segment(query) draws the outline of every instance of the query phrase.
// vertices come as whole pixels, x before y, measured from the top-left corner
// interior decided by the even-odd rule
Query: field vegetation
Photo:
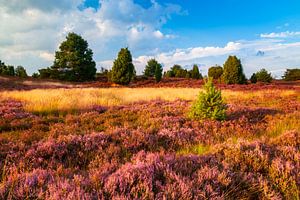
[[[222,96],[228,107],[226,113],[227,118],[223,121],[191,119],[188,114],[201,89],[197,88],[65,88],[1,91],[0,99],[0,199],[234,199],[299,199],[300,147],[300,93],[296,86],[276,89],[262,86],[254,89],[249,85],[231,89],[222,89]]]

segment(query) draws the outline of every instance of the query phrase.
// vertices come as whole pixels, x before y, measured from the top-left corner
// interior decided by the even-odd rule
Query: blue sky
[[[141,73],[147,60],[154,57],[163,64],[166,71],[174,64],[180,64],[188,68],[195,63],[200,65],[202,73],[206,75],[208,67],[216,64],[222,65],[229,54],[234,54],[241,58],[247,76],[263,67],[272,72],[273,76],[280,76],[287,67],[300,67],[300,0],[273,1],[267,0],[175,0],[55,0],[40,0],[37,4],[35,0],[12,1],[0,0],[0,30],[5,30],[0,32],[0,59],[8,63],[16,65],[23,65],[31,73],[42,67],[50,66],[53,62],[54,53],[68,32],[72,31],[81,34],[89,43],[93,51],[98,68],[103,67],[110,68],[113,60],[121,47],[128,46],[132,52],[137,72]]]

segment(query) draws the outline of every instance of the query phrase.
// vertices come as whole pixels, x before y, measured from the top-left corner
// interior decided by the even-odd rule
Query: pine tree
[[[191,73],[191,78],[196,79],[202,79],[202,75],[200,74],[199,69],[197,65],[194,65],[192,70]]]
[[[254,72],[250,78],[251,83],[257,83],[257,78],[255,73]]]
[[[154,59],[150,59],[147,63],[146,68],[145,66],[144,76],[149,77],[154,77],[155,75],[155,71],[158,65],[161,65]]]
[[[223,79],[226,84],[242,84],[246,83],[246,78],[243,72],[243,70],[241,62],[236,56],[229,56],[227,60],[224,65]]]
[[[162,77],[162,73],[163,69],[161,64],[157,64],[159,65],[156,65],[155,72],[155,78],[156,82],[160,82]]]
[[[194,104],[193,104],[189,113],[189,117],[190,117],[197,120],[207,119],[220,120],[224,120],[226,117],[226,111],[227,107],[225,103],[224,103],[221,95],[221,91],[216,89],[213,84],[211,77],[205,84],[203,88],[205,92],[200,91],[198,98]]]
[[[118,54],[118,56],[116,60],[114,62],[113,67],[111,73],[111,81],[115,82],[114,83],[126,85],[130,83],[130,82],[133,78],[135,74],[135,71],[134,66],[132,62],[132,57],[130,51],[129,52],[128,48],[122,48]]]
[[[55,60],[53,65],[51,68],[51,78],[72,81],[81,81],[94,80],[96,73],[96,64],[93,59],[93,54],[92,50],[88,48],[88,44],[86,40],[84,40],[81,36],[74,33],[69,33],[64,42],[62,42],[59,48],[55,55]]]

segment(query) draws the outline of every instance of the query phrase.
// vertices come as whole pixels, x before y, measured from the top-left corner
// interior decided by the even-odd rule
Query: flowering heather
[[[257,96],[247,92],[239,100],[237,95],[228,96],[227,120],[221,122],[211,120],[195,121],[188,118],[187,114],[192,102],[188,100],[167,101],[163,100],[141,101],[136,103],[110,107],[94,106],[73,112],[45,114],[30,113],[24,110],[24,103],[13,100],[0,101],[0,199],[298,199],[300,195],[300,123],[300,102],[296,93],[280,94],[270,89],[269,93]]]

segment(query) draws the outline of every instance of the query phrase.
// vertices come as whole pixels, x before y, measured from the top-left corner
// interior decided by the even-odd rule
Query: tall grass
[[[148,101],[156,99],[161,99],[171,101],[178,99],[189,100],[195,100],[200,90],[201,89],[189,88],[133,88],[135,89],[127,88],[75,88],[71,89],[38,89],[27,91],[8,91],[0,93],[0,100],[13,99],[24,102],[24,108],[30,112],[42,112],[46,113],[54,111],[67,111],[81,109],[86,109],[96,105],[107,106],[112,106],[132,103],[138,101]],[[255,92],[251,91],[247,92],[233,91],[226,90],[222,92],[227,101],[240,101],[244,99],[255,98],[265,98],[265,94],[278,94],[280,91],[280,96],[286,96],[295,94],[294,90],[278,91],[274,90],[268,91],[259,91]]]

